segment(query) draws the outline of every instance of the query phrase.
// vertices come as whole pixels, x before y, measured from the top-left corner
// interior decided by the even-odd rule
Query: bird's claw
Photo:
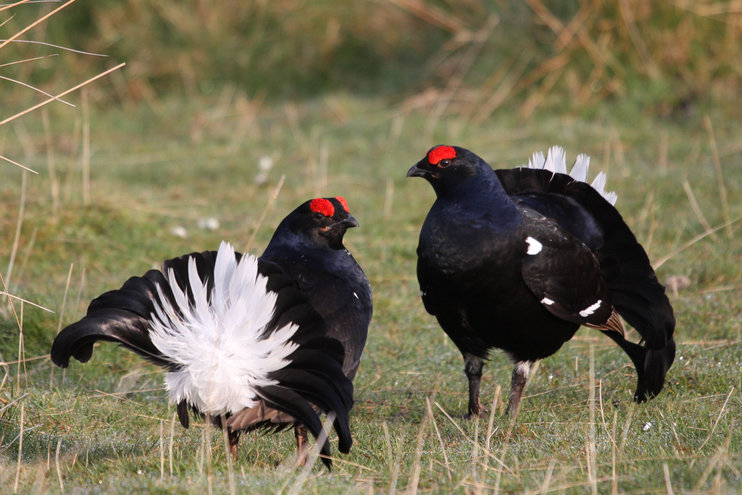
[[[477,417],[485,419],[488,417],[489,409],[483,405],[479,401],[475,407],[470,407],[469,412],[464,415],[464,419],[469,420],[473,419],[473,418]]]

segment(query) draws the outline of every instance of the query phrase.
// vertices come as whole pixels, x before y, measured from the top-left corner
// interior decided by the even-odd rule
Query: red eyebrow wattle
[[[344,197],[340,196],[335,197],[335,198],[342,206],[345,210],[345,211],[349,213],[349,207],[347,202]]]
[[[438,146],[430,151],[428,154],[428,159],[429,163],[433,165],[437,165],[441,160],[448,159],[452,159],[456,157],[456,152],[454,148],[450,146]]]
[[[334,214],[335,208],[329,200],[322,198],[317,198],[310,201],[309,208],[310,206],[310,211],[320,213],[328,217],[332,217]]]

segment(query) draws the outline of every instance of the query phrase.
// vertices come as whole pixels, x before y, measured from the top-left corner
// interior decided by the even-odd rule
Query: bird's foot
[[[489,416],[489,409],[482,404],[477,400],[476,406],[472,407],[470,404],[469,411],[464,416],[465,419],[469,420],[473,419],[477,417],[485,419]]]
[[[463,415],[463,418],[467,420],[472,420],[476,418],[486,419],[488,416],[487,411],[481,411],[477,413],[470,412]]]

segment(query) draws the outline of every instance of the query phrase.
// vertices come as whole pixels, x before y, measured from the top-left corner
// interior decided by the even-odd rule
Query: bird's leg
[[[530,371],[531,361],[516,361],[512,375],[511,388],[509,402],[506,413],[514,418],[516,417],[524,388]]]
[[[468,379],[469,391],[469,398],[467,418],[475,416],[483,416],[486,412],[486,408],[481,403],[479,399],[479,391],[483,365],[483,360],[482,358],[466,353],[464,354],[465,366],[465,373]]]
[[[232,430],[227,424],[227,419],[225,415],[221,415],[219,418],[222,430],[226,432],[227,438],[227,442],[229,447],[229,451],[234,461],[238,460],[237,459],[237,450],[240,434],[240,430]]]
[[[240,434],[240,430],[235,431],[228,428],[228,441],[230,454],[231,454],[234,461],[237,461],[237,450]]]
[[[307,430],[304,426],[296,424],[295,429],[295,434],[297,445],[297,464],[300,466],[304,466],[307,462],[309,450],[308,443],[308,434]]]

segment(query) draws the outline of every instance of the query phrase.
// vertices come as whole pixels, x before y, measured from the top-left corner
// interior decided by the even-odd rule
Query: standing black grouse
[[[339,451],[347,453],[352,445],[348,416],[353,404],[353,385],[342,364],[349,360],[347,347],[357,368],[370,316],[370,288],[362,293],[368,306],[368,318],[343,331],[332,318],[324,319],[320,288],[313,294],[303,288],[294,262],[301,264],[303,250],[311,246],[314,259],[326,258],[333,259],[339,249],[352,260],[341,244],[346,229],[358,225],[342,198],[319,198],[303,203],[284,219],[270,244],[286,245],[284,259],[267,259],[236,253],[230,245],[223,242],[218,251],[193,253],[163,262],[162,270],[151,270],[140,277],[131,277],[120,289],[107,292],[92,301],[84,318],[60,331],[52,346],[51,357],[56,365],[67,367],[71,356],[86,363],[91,357],[95,341],[114,341],[167,370],[165,381],[171,403],[175,403],[182,426],[189,427],[189,409],[208,418],[218,427],[226,426],[231,450],[235,457],[240,433],[260,428],[277,429],[295,425],[300,462],[306,459],[306,429],[318,438],[323,429],[318,413],[333,414]],[[350,286],[364,275],[357,263],[347,274]],[[343,273],[337,270],[323,279],[326,284],[342,283]],[[321,446],[322,460],[329,466],[330,444],[325,440]],[[311,275],[321,286],[322,274]],[[285,225],[302,226],[298,229],[286,229]]]
[[[515,417],[531,364],[556,352],[583,325],[598,329],[617,343],[630,356],[639,377],[634,400],[640,403],[660,393],[675,354],[673,310],[649,262],[648,256],[613,205],[616,194],[603,192],[606,176],[601,172],[592,185],[585,183],[590,158],[581,154],[567,176],[564,150],[554,146],[545,158],[540,152],[533,155],[528,167],[495,171],[477,155],[458,146],[434,146],[406,175],[426,178],[438,195],[420,231],[417,271],[423,303],[463,354],[469,387],[469,415],[482,415],[479,391],[483,363],[492,348],[503,349],[515,363],[507,412]],[[626,341],[620,315],[641,334],[643,345]]]

